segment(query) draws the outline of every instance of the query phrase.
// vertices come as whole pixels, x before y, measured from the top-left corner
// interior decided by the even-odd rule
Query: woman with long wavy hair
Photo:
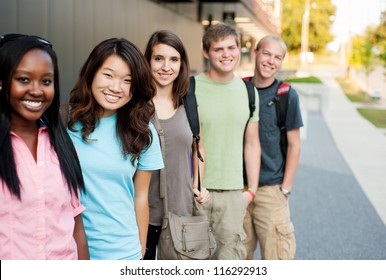
[[[84,221],[91,259],[141,259],[145,251],[149,215],[148,200],[148,192],[152,171],[164,167],[157,133],[150,121],[154,114],[154,106],[152,100],[155,93],[155,88],[147,62],[137,47],[126,39],[111,38],[103,41],[94,48],[81,69],[79,77],[70,95],[68,121],[68,131],[78,153],[86,186],[87,193],[81,196],[81,202],[88,208],[84,215]]]

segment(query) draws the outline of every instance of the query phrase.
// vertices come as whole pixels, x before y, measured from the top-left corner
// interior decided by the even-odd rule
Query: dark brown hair
[[[155,95],[156,89],[151,75],[150,68],[143,55],[135,45],[127,40],[122,38],[112,38],[103,41],[96,46],[92,51],[81,69],[78,80],[70,94],[70,112],[68,126],[71,131],[75,131],[74,125],[79,122],[82,124],[82,137],[84,141],[89,141],[88,136],[94,131],[103,112],[103,108],[97,103],[92,94],[92,83],[95,75],[108,57],[115,55],[119,57],[126,62],[131,72],[131,84],[130,93],[132,97],[129,102],[117,110],[117,116],[116,133],[122,145],[122,152],[124,157],[132,155],[132,164],[138,158],[142,150],[146,148],[151,144],[152,139],[152,134],[149,128],[149,123],[155,111],[152,99]]]
[[[150,65],[150,63],[154,47],[159,44],[164,44],[169,46],[173,48],[180,54],[181,60],[181,66],[179,74],[173,84],[173,95],[172,95],[174,106],[177,109],[182,102],[182,99],[187,93],[189,85],[189,81],[190,69],[188,56],[185,48],[180,38],[173,31],[167,30],[161,30],[153,33],[150,38],[147,44],[144,56]]]
[[[239,47],[240,45],[240,40],[239,35],[236,29],[232,26],[228,24],[223,23],[219,23],[209,27],[206,31],[203,36],[202,42],[203,50],[207,52],[209,52],[210,47],[212,42],[217,41],[224,38],[229,36],[233,36],[235,38],[237,46]]]

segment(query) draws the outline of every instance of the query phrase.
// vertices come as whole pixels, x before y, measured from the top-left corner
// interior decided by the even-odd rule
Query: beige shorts
[[[254,201],[248,206],[246,214],[244,218],[244,227],[247,237],[244,243],[247,251],[247,259],[252,259],[258,242],[260,246],[261,258],[265,260],[286,260],[294,258],[296,250],[296,244],[293,224],[290,219],[290,212],[287,198],[281,193],[279,184],[275,186],[269,186],[259,187]]]
[[[212,258],[216,260],[246,260],[246,250],[244,245],[244,241],[246,236],[243,227],[243,219],[246,208],[246,203],[241,190],[229,191],[219,191],[209,190],[210,194],[210,200],[203,205],[197,204],[200,210],[203,210],[208,215],[217,244],[217,248],[215,253]]]

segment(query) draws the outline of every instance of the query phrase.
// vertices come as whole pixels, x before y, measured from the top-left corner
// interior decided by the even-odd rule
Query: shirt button
[[[38,166],[40,167],[44,166],[44,161],[38,161]]]

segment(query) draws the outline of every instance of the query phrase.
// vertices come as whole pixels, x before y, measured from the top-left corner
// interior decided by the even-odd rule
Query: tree
[[[383,63],[383,67],[386,68],[386,10],[383,14],[383,19],[381,23],[376,27],[371,37],[371,41],[375,47],[376,46],[378,48],[377,53],[379,58]]]
[[[352,48],[351,52],[350,63],[355,69],[359,70],[363,68],[365,71],[366,75],[370,74],[370,73],[373,69],[373,51],[372,53],[373,46],[371,42],[368,37],[369,37],[370,33],[365,34],[367,35],[357,35],[353,37],[352,42]]]
[[[351,46],[351,52],[349,57],[349,61],[350,65],[354,67],[357,71],[362,69],[365,71],[366,79],[366,84],[367,92],[369,89],[369,77],[370,73],[374,70],[375,61],[374,48],[371,38],[372,38],[374,33],[373,29],[368,28],[365,35],[357,35],[352,38]]]
[[[330,31],[330,28],[332,24],[331,18],[335,13],[336,7],[331,2],[331,0],[310,0],[310,17],[308,41],[310,51],[316,52],[324,49],[327,43],[333,40],[333,37]],[[282,4],[282,32],[281,34],[284,40],[287,44],[290,51],[299,51],[301,46],[301,31],[302,19],[305,8],[305,0],[286,0],[281,2]]]

